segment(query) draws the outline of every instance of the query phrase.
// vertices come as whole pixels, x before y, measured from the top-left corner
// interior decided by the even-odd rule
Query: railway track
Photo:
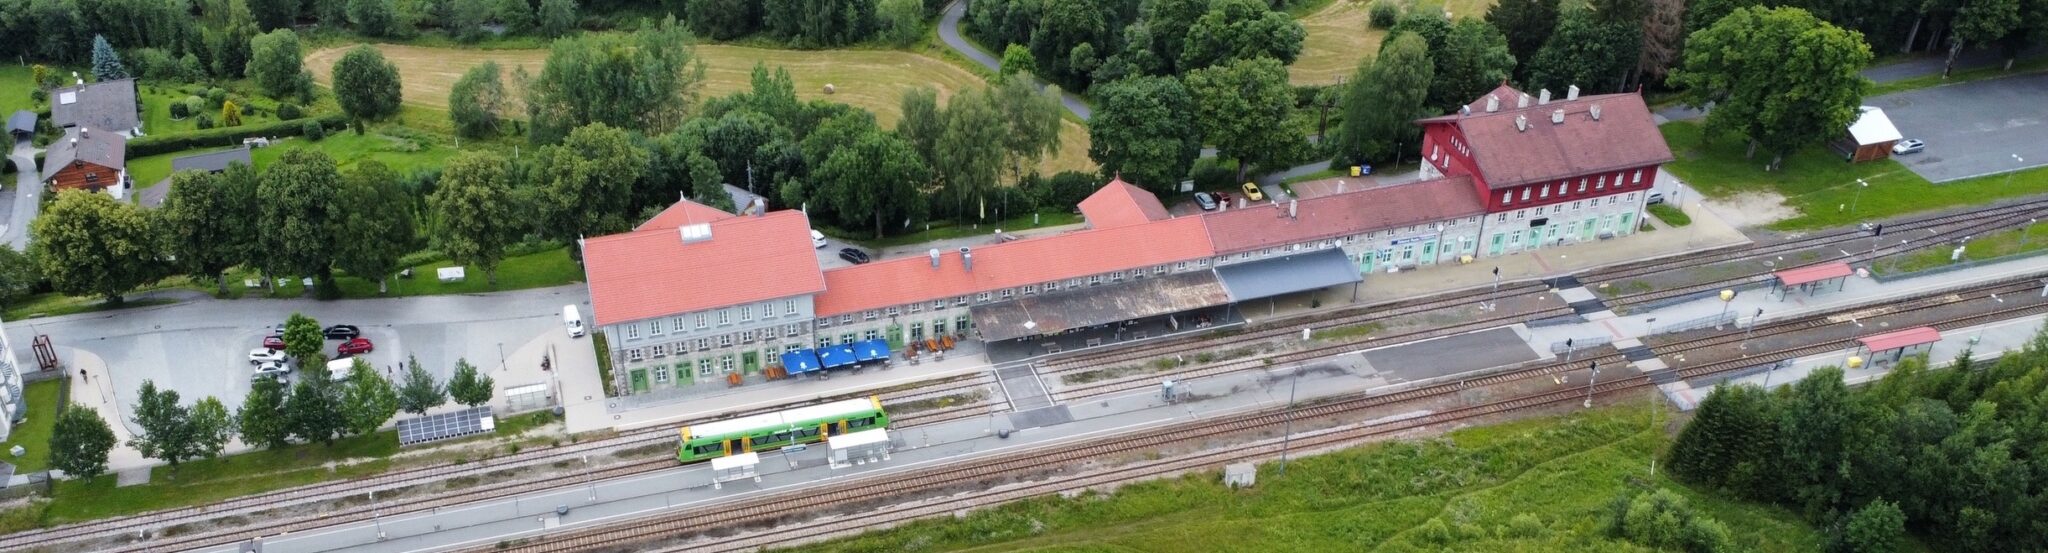
[[[801,533],[776,532],[722,537],[686,544],[689,551],[727,551],[787,544],[991,504],[998,501],[1152,477],[1274,454],[1279,446],[1270,440],[1251,446],[1210,450],[1178,458],[1123,466],[1073,479],[1037,481],[987,497],[963,493],[912,506],[871,507],[884,499],[979,487],[1045,473],[1045,467],[1059,467],[1120,453],[1213,439],[1279,426],[1291,418],[1311,419],[1443,395],[1513,379],[1581,370],[1586,362],[1558,363],[1528,371],[1377,396],[1355,397],[1285,411],[1276,409],[1177,426],[1177,432],[1144,434],[1115,440],[1091,440],[1079,447],[1032,451],[1011,457],[970,460],[946,466],[922,468],[914,474],[879,474],[865,481],[826,484],[804,490],[745,498],[707,509],[679,511],[648,520],[573,530],[497,546],[494,550],[528,552],[615,549],[790,521],[809,512],[860,509],[861,515],[819,525],[807,524]],[[1383,424],[1307,434],[1292,440],[1292,449],[1316,449],[1371,437],[1553,406],[1591,398],[1632,392],[1656,386],[1653,376],[1645,374],[1437,412]],[[1707,378],[1789,358],[1839,350],[1855,342],[1844,339],[1678,369],[1681,379]],[[2009,282],[1921,298],[1891,314],[1913,313],[1978,300],[2016,284]],[[2046,312],[2048,303],[2035,302],[1977,314],[1954,317],[1932,323],[1938,328],[1951,329]],[[1692,339],[1669,348],[1679,351],[1726,346],[1734,332]],[[1803,317],[1772,325],[1767,335],[1782,335],[1811,330],[1814,319]],[[1619,354],[1598,357],[1619,360]]]

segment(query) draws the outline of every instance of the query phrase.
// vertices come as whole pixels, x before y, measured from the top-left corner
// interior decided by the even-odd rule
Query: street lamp
[[[1737,294],[1733,289],[1724,289],[1719,293],[1719,297],[1724,303],[1724,309],[1717,318],[1715,328],[1718,329],[1723,325],[1728,313],[1729,308]]]
[[[1853,216],[1857,211],[1858,206],[1860,203],[1860,195],[1864,189],[1869,188],[1869,183],[1865,180],[1861,178],[1855,179],[1859,185],[1856,189],[1856,193],[1853,198],[1850,211]]]
[[[1598,369],[1596,360],[1589,364],[1590,373],[1587,396],[1582,403],[1582,408],[1590,408],[1593,395],[1597,382]]]
[[[1755,326],[1757,325],[1763,312],[1763,308],[1758,308],[1745,332],[1743,340],[1740,345],[1739,349],[1743,350],[1747,350],[1747,342],[1752,334]]]

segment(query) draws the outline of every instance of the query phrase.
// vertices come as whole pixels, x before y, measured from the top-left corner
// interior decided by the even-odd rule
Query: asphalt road
[[[956,1],[948,5],[942,16],[938,29],[941,40],[953,49],[975,62],[993,71],[1000,71],[1000,61],[996,56],[981,50],[961,36],[958,25],[964,15],[965,3]],[[1082,98],[1069,91],[1061,90],[1063,106],[1084,121],[1091,118],[1092,110]],[[1041,89],[1045,86],[1044,82],[1033,80]]]
[[[0,230],[0,239],[18,251],[26,251],[29,235],[29,223],[38,215],[39,203],[36,198],[41,191],[39,171],[34,162],[35,150],[28,141],[18,141],[13,147],[8,157],[14,161],[17,168],[13,205],[11,213],[4,223],[4,230]]]
[[[1923,178],[1937,183],[1982,175],[2008,172],[2048,164],[2048,117],[2048,105],[2040,101],[2044,90],[2048,90],[2048,74],[2035,74],[1926,88],[1867,99],[1865,103],[1882,108],[1905,137],[1925,140],[1928,146],[1920,153],[1894,157]]]

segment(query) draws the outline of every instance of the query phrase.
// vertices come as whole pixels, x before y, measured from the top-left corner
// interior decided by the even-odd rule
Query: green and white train
[[[682,428],[678,460],[687,463],[752,452],[765,451],[802,443],[822,442],[830,437],[886,427],[888,420],[877,395],[755,415]]]

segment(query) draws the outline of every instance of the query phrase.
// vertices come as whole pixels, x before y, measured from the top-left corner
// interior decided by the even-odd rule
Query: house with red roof
[[[1637,227],[1660,165],[1674,159],[1640,95],[1632,93],[1581,96],[1576,85],[1569,88],[1562,99],[1554,99],[1547,89],[1533,96],[1504,84],[1452,114],[1416,121],[1425,129],[1422,144],[1423,178],[1469,177],[1472,190],[1482,198],[1489,217],[1481,251],[1485,257],[1631,234]]]

